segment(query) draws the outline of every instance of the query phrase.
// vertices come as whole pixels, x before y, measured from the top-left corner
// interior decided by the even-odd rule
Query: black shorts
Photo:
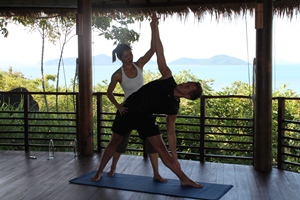
[[[133,130],[137,130],[141,139],[145,139],[152,136],[161,134],[159,127],[156,121],[154,116],[152,114],[140,115],[133,114],[129,112],[124,115],[121,116],[119,112],[117,110],[116,114],[115,121],[114,119],[112,130],[113,132],[122,136],[126,136],[127,134]]]

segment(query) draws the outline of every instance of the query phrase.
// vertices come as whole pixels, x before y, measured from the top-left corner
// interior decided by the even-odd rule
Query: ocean
[[[241,81],[252,85],[252,81],[253,69],[252,65],[184,65],[186,66],[178,65],[169,65],[173,73],[176,74],[184,70],[189,70],[198,78],[204,80],[214,79],[215,81],[211,87],[216,91],[221,91],[223,87],[229,86],[236,81]],[[300,64],[287,64],[283,65],[279,65],[273,66],[273,74],[272,89],[274,90],[281,87],[283,84],[287,84],[287,89],[291,89],[298,94],[300,94]],[[93,85],[100,83],[104,80],[110,81],[110,78],[113,72],[114,72],[121,66],[114,64],[110,65],[101,65],[93,66]],[[62,86],[70,84],[72,79],[74,78],[75,66],[61,66],[60,77],[60,83]],[[14,68],[13,66],[13,71],[19,71],[23,73],[25,77],[30,79],[42,77],[41,76],[40,66],[30,66],[28,67],[22,67]],[[57,66],[44,66],[44,74],[57,74]],[[157,65],[147,65],[144,67],[144,71],[158,72]],[[8,69],[0,68],[0,70],[6,70]]]

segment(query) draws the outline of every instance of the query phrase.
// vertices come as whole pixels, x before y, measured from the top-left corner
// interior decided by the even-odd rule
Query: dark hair
[[[116,53],[119,60],[120,59],[121,59],[122,56],[124,51],[127,50],[132,50],[132,49],[129,45],[125,44],[118,44],[116,48],[112,51],[112,62],[115,62],[116,60]]]
[[[203,92],[201,84],[198,82],[194,82],[196,87],[197,87],[197,88],[189,93],[190,97],[190,100],[195,100],[201,97]]]

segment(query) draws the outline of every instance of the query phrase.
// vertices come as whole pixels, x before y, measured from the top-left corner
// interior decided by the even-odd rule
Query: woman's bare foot
[[[96,182],[100,180],[103,175],[104,174],[100,173],[97,172],[91,180]]]
[[[159,175],[154,175],[153,180],[156,181],[163,183],[169,182],[167,181],[169,180],[165,179]]]
[[[199,184],[195,182],[190,179],[185,179],[187,180],[181,180],[181,186],[189,186],[197,188],[203,188],[203,185]]]
[[[109,176],[114,176],[115,172],[115,169],[111,168],[111,170],[106,174]]]

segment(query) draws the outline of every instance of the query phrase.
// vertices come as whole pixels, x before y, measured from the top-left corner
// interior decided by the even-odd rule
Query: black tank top
[[[179,106],[180,101],[177,101],[174,96],[174,89],[177,85],[173,77],[162,80],[156,80],[149,83],[140,88],[138,91],[129,96],[126,101],[125,106],[131,114],[165,114],[169,115],[178,114]]]

